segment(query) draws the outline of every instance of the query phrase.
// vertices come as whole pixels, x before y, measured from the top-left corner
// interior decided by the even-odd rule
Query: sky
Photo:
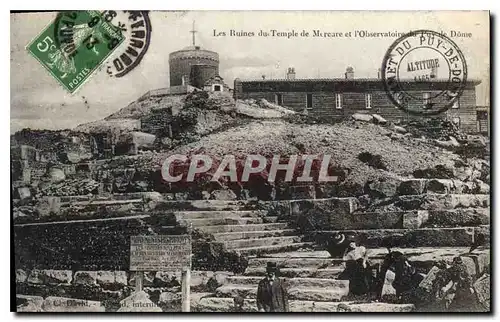
[[[346,67],[353,66],[356,78],[376,77],[385,53],[397,37],[379,38],[344,37],[340,38],[286,37],[258,37],[259,31],[299,32],[317,30],[342,33],[359,31],[376,32],[407,32],[411,30],[426,29],[437,31],[471,33],[472,37],[452,37],[464,54],[468,67],[469,78],[480,79],[483,83],[477,87],[477,105],[489,105],[489,17],[487,12],[406,12],[292,11],[288,12],[272,11],[206,11],[178,12],[157,11],[150,13],[152,30],[150,47],[139,65],[124,77],[118,78],[109,77],[104,69],[96,71],[84,85],[74,94],[69,94],[25,49],[26,45],[42,31],[55,17],[56,12],[11,14],[11,92],[11,134],[25,127],[44,129],[57,129],[72,128],[80,124],[101,119],[123,108],[151,89],[169,87],[168,54],[192,44],[192,22],[196,22],[196,44],[219,53],[220,61],[220,74],[232,89],[235,78],[249,79],[258,78],[265,74],[267,78],[283,78],[288,67],[294,67],[298,78],[326,78],[343,77]],[[239,32],[254,32],[255,36],[230,36],[230,29]],[[223,31],[227,36],[215,36]]]

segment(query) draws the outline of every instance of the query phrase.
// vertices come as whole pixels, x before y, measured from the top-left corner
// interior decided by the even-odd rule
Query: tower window
[[[214,91],[221,91],[221,86],[219,85],[214,85]]]
[[[372,94],[367,93],[366,95],[365,93],[365,97],[366,109],[371,109],[372,107]]]
[[[336,99],[336,109],[342,109],[342,94],[338,93],[335,95]]]
[[[312,109],[313,105],[313,100],[312,102],[313,96],[312,94],[307,94],[306,97],[306,106],[308,109]]]

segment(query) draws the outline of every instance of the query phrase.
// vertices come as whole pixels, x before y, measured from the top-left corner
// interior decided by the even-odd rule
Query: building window
[[[365,94],[365,97],[366,109],[371,109],[372,107],[372,94]]]
[[[452,107],[454,109],[459,109],[460,105],[459,99],[456,99],[453,104]]]
[[[429,92],[425,92],[424,94],[423,92],[423,103],[424,109],[429,108],[430,108],[430,94]]]
[[[214,91],[221,91],[221,86],[219,85],[214,85]]]
[[[336,94],[336,109],[342,109],[342,94]]]
[[[275,94],[275,103],[278,105],[282,106],[283,104],[283,95],[278,93],[279,94]]]
[[[307,94],[306,97],[306,108],[308,109],[312,109],[313,105],[313,95],[311,94]]]
[[[476,112],[477,118],[477,122],[478,132],[481,133],[488,133],[488,129],[489,125],[488,118],[488,112],[486,111],[478,111]]]

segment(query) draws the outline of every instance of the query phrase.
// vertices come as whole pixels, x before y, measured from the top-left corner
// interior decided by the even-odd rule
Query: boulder
[[[216,190],[212,192],[210,196],[210,199],[221,200],[236,200],[237,198],[236,194],[231,190]]]
[[[427,192],[438,193],[442,194],[449,193],[453,193],[453,190],[455,186],[454,181],[450,179],[432,179],[427,182],[427,184],[426,188]]]
[[[476,270],[476,264],[473,258],[465,256],[461,256],[462,264],[466,269],[467,273],[473,278],[478,275],[479,275],[477,271]]]
[[[397,190],[401,183],[401,180],[394,178],[381,178],[371,182],[367,184],[369,191],[364,191],[368,194],[380,198],[391,197],[397,194]]]
[[[206,286],[206,285],[210,278],[214,276],[214,272],[210,271],[192,271],[191,274],[191,286],[194,287],[201,287]]]
[[[30,199],[32,197],[30,188],[28,187],[19,187],[21,188],[17,188],[18,193],[21,200]]]
[[[399,140],[404,138],[404,135],[400,133],[391,133],[390,137],[392,141],[393,140]]]
[[[16,269],[16,283],[22,283],[26,282],[28,275],[26,271],[21,269]]]
[[[481,194],[489,194],[490,192],[490,185],[478,179],[474,180],[475,185],[474,192],[474,193]]]
[[[38,213],[42,216],[47,216],[58,213],[60,209],[61,205],[60,197],[55,197],[49,196],[41,199],[39,201],[37,205]]]
[[[377,169],[387,170],[387,167],[381,155],[377,154],[373,154],[369,152],[362,152],[358,154],[358,159],[362,162],[368,165]]]
[[[375,118],[373,116],[369,114],[364,114],[356,113],[352,115],[352,118],[357,121],[369,122],[373,122],[371,121]]]
[[[486,274],[482,276],[473,284],[473,287],[478,301],[484,309],[485,311],[489,312],[490,310],[490,305],[491,301],[490,292],[491,285],[490,278],[490,274]]]
[[[44,301],[42,306],[43,312],[105,312],[105,307],[102,303],[98,301],[94,301],[78,299],[58,297],[47,297]]]
[[[181,280],[181,273],[179,272],[173,272],[159,271],[155,273],[154,284],[158,286],[159,287],[163,287],[180,286]]]
[[[397,191],[399,195],[418,195],[423,194],[426,188],[426,184],[427,180],[423,179],[411,179],[401,182],[401,183],[398,188]]]
[[[95,271],[76,271],[73,280],[73,284],[78,285],[92,286],[96,286],[97,284],[97,272]]]
[[[400,126],[396,126],[396,124],[393,128],[394,131],[398,133],[403,134],[407,133],[407,130],[404,128]]]
[[[161,307],[164,312],[177,312],[181,311],[182,295],[180,292],[162,292],[159,297],[158,306]]]
[[[380,124],[382,125],[387,123],[387,120],[381,116],[377,114],[372,114],[373,120],[374,123],[376,124]]]
[[[438,165],[428,168],[414,170],[413,174],[415,178],[424,178],[435,179],[433,178],[442,179],[453,179],[455,176],[454,167],[448,164],[438,164]],[[459,178],[457,178],[461,180],[463,179]]]
[[[450,140],[446,141],[439,140],[435,140],[435,144],[440,147],[447,149],[455,147],[454,142]]]
[[[127,285],[127,279],[126,272],[122,271],[98,271],[96,279],[97,283],[104,288],[109,289],[117,289],[122,288]]]
[[[16,297],[16,312],[42,312],[42,307],[44,300],[42,297],[38,296],[21,295],[17,294]]]
[[[92,154],[87,152],[71,151],[72,152],[67,152],[66,155],[69,162],[75,164],[79,163],[85,160],[88,160],[92,158]]]
[[[72,271],[68,270],[38,270],[36,269],[31,271],[31,272],[27,279],[27,282],[33,284],[70,284],[72,280]]]
[[[48,170],[46,177],[49,181],[54,183],[64,181],[66,178],[66,176],[63,170],[59,168],[53,167]]]
[[[460,144],[456,139],[455,137],[451,136],[449,137],[449,141],[453,147],[459,147],[460,145]]]
[[[155,304],[155,303],[150,300],[148,295],[145,291],[141,291],[132,294],[132,295],[120,301],[120,307],[117,312],[162,312],[162,309]]]
[[[429,212],[425,210],[416,210],[405,213],[403,217],[403,228],[408,229],[417,229],[421,227],[428,220],[429,216]]]

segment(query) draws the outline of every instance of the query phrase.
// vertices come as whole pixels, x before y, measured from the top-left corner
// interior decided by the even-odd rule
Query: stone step
[[[241,200],[235,201],[213,200],[196,200],[174,201],[163,200],[155,203],[153,207],[157,210],[171,210],[169,211],[177,210],[212,210],[217,211],[246,210],[250,210],[255,209],[255,204],[248,201]]]
[[[348,287],[340,287],[332,289],[316,288],[294,287],[289,287],[287,290],[289,300],[325,301],[339,301],[348,294]],[[257,290],[257,285],[237,285],[227,284],[216,289],[216,297],[233,297],[240,296],[246,298],[256,298]]]
[[[232,240],[224,242],[225,246],[229,249],[246,248],[252,247],[285,245],[300,242],[302,238],[301,236],[287,236],[283,237],[268,237],[264,238],[242,239]]]
[[[454,209],[432,210],[390,211],[381,211],[343,214],[332,212],[329,219],[331,223],[335,223],[335,228],[341,230],[387,229],[413,229],[423,227],[448,227],[475,226],[489,224],[489,208],[458,208]]]
[[[402,182],[397,189],[398,194],[403,195],[414,195],[426,193],[442,193],[440,194],[449,193],[455,194],[472,193],[489,193],[489,185],[476,181],[464,182],[460,180],[448,179],[409,179]]]
[[[254,247],[237,248],[233,249],[235,251],[241,254],[248,255],[261,255],[275,253],[291,251],[298,250],[304,248],[311,248],[314,244],[310,242],[301,242],[297,243],[282,245],[273,245]]]
[[[291,312],[334,312],[345,311],[346,309],[361,312],[410,312],[414,310],[414,304],[403,304],[381,303],[377,302],[371,303],[337,302],[321,302],[309,301],[291,300],[289,303],[289,308]],[[201,312],[229,312],[234,306],[234,302],[233,298],[226,298],[206,297],[197,302],[195,309]],[[257,312],[256,299],[245,299],[244,301],[243,310],[246,312]]]
[[[411,195],[404,195],[398,196],[394,204],[399,208],[406,210],[435,210],[444,209],[467,208],[486,208],[490,206],[490,194],[439,194],[427,193],[429,194]]]
[[[339,258],[330,258],[329,253],[325,251],[322,258],[309,257],[287,257],[283,258],[277,257],[263,257],[251,258],[248,264],[248,268],[262,268],[266,266],[268,262],[272,262],[276,263],[279,267],[284,268],[293,268],[300,269],[310,267],[312,268],[329,267],[336,265],[341,265],[343,261]],[[303,252],[306,254],[309,252]]]
[[[113,194],[109,195],[84,195],[64,196],[58,197],[62,205],[70,204],[79,202],[100,201],[123,200],[138,199],[142,199],[145,193],[140,192],[136,193]]]
[[[175,213],[179,218],[188,219],[201,219],[224,218],[233,218],[235,217],[246,218],[250,217],[255,218],[260,218],[262,214],[259,210],[235,211],[228,211],[214,210],[210,211],[204,210],[199,211],[176,211]]]
[[[206,226],[202,226],[196,227],[206,233],[214,233],[212,234],[218,233],[241,232],[256,231],[275,230],[286,229],[289,225],[286,223],[269,223],[265,224],[256,224],[234,225],[226,225]]]
[[[139,213],[144,212],[144,208],[142,199],[138,200],[123,200],[101,201],[96,202],[72,204],[70,207],[63,208],[56,214],[60,217],[95,217],[111,215],[118,216],[134,213]]]
[[[265,221],[261,218],[243,218],[236,217],[232,218],[220,218],[198,219],[185,219],[179,220],[180,222],[191,223],[193,227],[207,226],[226,225],[236,225],[257,224],[261,224]]]
[[[264,238],[269,237],[276,237],[293,235],[296,233],[294,229],[287,229],[283,230],[275,230],[253,231],[235,232],[221,233],[217,233],[213,234],[216,241],[222,241],[222,242],[226,241],[244,239]]]
[[[317,250],[313,251],[294,251],[263,255],[257,258],[250,258],[245,275],[260,275],[264,273],[267,262],[275,262],[280,269],[280,272],[286,272],[289,270],[308,270],[312,272],[317,269],[318,273],[329,270],[342,270],[342,259],[330,258],[330,254],[325,250]],[[459,256],[472,258],[476,262],[477,269],[481,272],[490,263],[490,248],[481,247],[469,253],[470,247],[431,247],[407,248],[393,247],[391,251],[398,251],[404,254],[410,263],[416,267],[421,271],[426,272],[438,261],[441,260],[451,263],[454,257]],[[389,251],[385,248],[368,248],[369,261],[372,263],[381,263]],[[328,278],[317,274],[317,278]],[[281,274],[283,276],[294,272]]]
[[[343,270],[344,269],[340,266],[336,267],[333,267],[322,269],[312,267],[296,268],[279,268],[279,276],[286,278],[311,278],[332,279],[336,279]],[[245,272],[245,275],[258,276],[265,276],[266,272],[266,267],[248,267]]]
[[[399,229],[356,230],[348,230],[340,231],[345,234],[353,236],[363,245],[369,247],[384,247],[388,244],[400,247],[440,247],[463,246],[471,246],[478,235],[483,234],[489,243],[489,226],[478,226],[476,227],[442,228]],[[314,241],[319,244],[325,244],[337,231],[317,231],[306,236],[306,241]]]
[[[459,209],[433,210],[428,211],[428,219],[424,222],[422,227],[450,227],[471,226],[490,225],[490,208],[457,208]]]
[[[330,279],[320,278],[283,278],[282,280],[285,282],[287,287],[291,288],[295,287],[302,288],[312,288],[316,289],[321,288],[348,288],[349,284],[349,281],[343,280]],[[251,285],[257,287],[258,283],[264,278],[261,276],[229,276],[226,280],[226,284],[237,285]]]

